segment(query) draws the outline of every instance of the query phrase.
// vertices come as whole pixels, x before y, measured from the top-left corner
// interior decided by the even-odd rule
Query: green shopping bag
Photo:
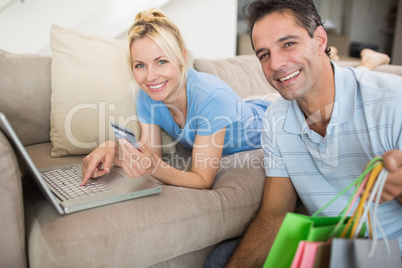
[[[299,242],[303,240],[315,242],[324,242],[334,237],[340,237],[342,232],[346,229],[347,223],[350,218],[346,216],[347,211],[352,205],[358,195],[358,191],[363,181],[370,172],[378,165],[378,160],[382,158],[374,158],[368,165],[363,173],[334,198],[319,210],[312,216],[303,215],[295,213],[287,213],[283,221],[267,258],[264,264],[263,268],[276,267],[290,267],[298,246]],[[336,217],[318,217],[316,216],[353,186],[356,188],[346,208]],[[364,223],[357,236],[360,237],[364,237],[366,232],[366,226]],[[347,237],[351,231],[350,226],[346,232]]]
[[[287,213],[284,219],[273,245],[263,268],[272,267],[290,267],[300,241],[304,240],[318,242],[326,242],[331,236],[338,237],[345,227],[349,217],[346,217],[336,230],[335,229],[338,223],[342,220],[342,216],[334,217],[312,217],[295,213]],[[360,231],[360,236],[364,236],[366,229],[364,226]],[[334,230],[336,232],[332,234]]]

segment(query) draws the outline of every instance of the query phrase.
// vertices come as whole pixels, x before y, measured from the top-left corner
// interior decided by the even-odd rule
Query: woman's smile
[[[165,86],[168,82],[169,81],[164,81],[164,82],[157,84],[151,84],[153,85],[149,84],[148,86],[151,92],[157,92],[162,91],[165,87]]]

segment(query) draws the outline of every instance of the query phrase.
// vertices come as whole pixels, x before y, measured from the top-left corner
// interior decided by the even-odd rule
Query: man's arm
[[[290,178],[271,178],[267,177],[265,183],[262,204],[259,213],[249,227],[243,239],[240,243],[226,267],[262,267],[267,257],[269,251],[279,230],[281,224],[287,212],[293,212],[295,208],[297,200],[297,195]]]

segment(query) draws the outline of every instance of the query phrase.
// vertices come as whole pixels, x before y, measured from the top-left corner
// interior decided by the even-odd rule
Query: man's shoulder
[[[290,101],[283,99],[280,95],[269,107],[266,111],[266,114],[271,114],[271,115],[275,114],[279,114],[286,113],[289,107],[292,103],[294,101]]]
[[[363,90],[375,90],[379,93],[382,92],[390,94],[395,93],[402,93],[402,87],[400,86],[402,83],[402,76],[394,74],[382,72],[374,71],[365,71],[360,69],[350,68],[354,74],[358,83],[359,83]]]

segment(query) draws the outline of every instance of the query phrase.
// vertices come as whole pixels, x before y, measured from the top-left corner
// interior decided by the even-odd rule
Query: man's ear
[[[325,51],[327,47],[328,41],[328,37],[326,32],[323,26],[318,26],[315,31],[315,32],[314,36],[317,42],[320,53],[320,56],[323,52],[325,55]]]

